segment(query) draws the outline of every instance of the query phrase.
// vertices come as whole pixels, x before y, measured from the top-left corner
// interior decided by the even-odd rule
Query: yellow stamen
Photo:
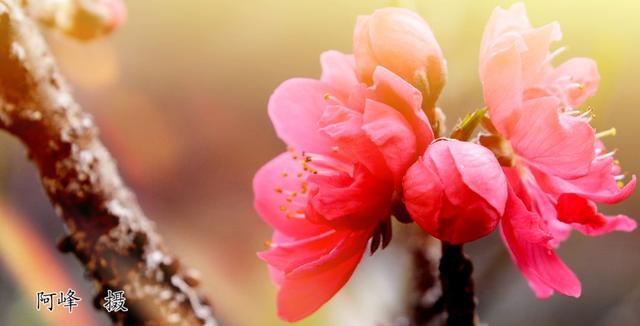
[[[615,127],[613,127],[607,130],[596,133],[595,137],[599,139],[608,136],[614,136],[616,135],[616,131]]]

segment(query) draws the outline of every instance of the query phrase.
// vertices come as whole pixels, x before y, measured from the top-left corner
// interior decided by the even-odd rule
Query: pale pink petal
[[[559,197],[557,207],[559,220],[565,223],[571,224],[575,229],[589,236],[596,236],[615,231],[622,231],[629,232],[635,229],[637,225],[636,221],[624,215],[619,215],[611,217],[598,213],[596,204],[587,199],[574,194],[564,194]]]
[[[499,38],[504,35],[509,33],[514,34],[520,33],[532,28],[527,17],[526,9],[523,3],[516,3],[506,10],[498,6],[493,12],[486,25],[481,43],[481,62],[483,57],[486,58],[489,54],[493,45],[497,43]]]
[[[532,29],[523,33],[523,39],[528,49],[522,53],[522,64],[523,74],[522,74],[525,85],[531,85],[535,80],[541,71],[546,71],[545,66],[550,66],[548,59],[550,50],[550,46],[552,42],[560,40],[561,34],[559,24],[556,22],[538,28]]]
[[[268,111],[277,134],[284,142],[298,151],[306,151],[320,153],[330,153],[333,143],[331,139],[321,131],[318,122],[328,102],[325,96],[338,93],[335,89],[320,81],[310,79],[294,78],[283,82],[274,92],[269,100]]]
[[[593,59],[577,57],[568,60],[556,68],[550,78],[556,80],[561,79],[566,81],[568,87],[565,91],[566,93],[564,99],[568,105],[574,108],[578,108],[588,98],[595,94],[599,85],[600,77],[596,63]]]
[[[325,226],[315,225],[303,218],[294,217],[293,215],[304,212],[306,205],[306,194],[302,190],[306,181],[295,176],[302,168],[298,159],[294,159],[290,153],[283,153],[264,165],[256,174],[253,181],[253,189],[255,196],[254,205],[256,210],[263,219],[278,231],[296,237],[316,235],[329,229]],[[286,200],[291,192],[297,192],[296,200],[291,202]]]
[[[321,81],[329,85],[338,92],[339,97],[345,100],[349,97],[350,93],[359,82],[356,75],[353,55],[347,55],[333,50],[322,52],[320,58],[322,69]]]
[[[486,58],[481,58],[480,67],[480,76],[483,88],[484,101],[488,109],[491,120],[494,125],[503,136],[509,139],[521,114],[523,85],[522,82],[521,55],[515,42],[506,48]]]
[[[362,128],[371,141],[376,145],[382,154],[386,163],[393,175],[396,185],[399,185],[406,170],[416,159],[418,155],[416,145],[416,139],[411,127],[404,117],[397,111],[387,105],[371,100],[367,100],[363,120]]]
[[[503,238],[512,257],[518,267],[529,283],[532,289],[539,298],[546,298],[556,291],[569,296],[579,297],[581,292],[580,282],[575,275],[560,259],[545,241],[538,241],[549,236],[542,228],[532,228],[532,225],[542,226],[540,217],[526,209],[524,205],[511,190],[505,214],[502,220],[502,225],[501,229]]]
[[[525,102],[520,120],[510,140],[515,152],[536,168],[547,173],[565,178],[578,177],[586,174],[595,156],[595,132],[586,120],[558,112],[559,102],[555,97],[544,97],[529,100]]]

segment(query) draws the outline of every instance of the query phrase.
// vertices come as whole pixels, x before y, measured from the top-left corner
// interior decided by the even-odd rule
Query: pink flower
[[[623,215],[608,217],[597,212],[596,203],[615,203],[627,198],[635,188],[635,175],[626,186],[618,186],[620,168],[609,153],[605,154],[603,146],[589,123],[589,113],[581,113],[575,109],[594,94],[598,85],[599,77],[595,61],[584,58],[574,58],[555,68],[549,62],[559,51],[549,54],[550,43],[560,39],[561,33],[557,22],[537,28],[530,26],[523,4],[516,4],[507,10],[496,8],[484,32],[480,53],[480,75],[484,91],[484,98],[497,133],[511,146],[513,167],[504,168],[510,187],[505,216],[502,220],[502,234],[513,258],[538,297],[546,298],[555,291],[572,296],[580,296],[580,282],[567,266],[557,257],[552,248],[568,237],[571,230],[575,229],[587,235],[599,235],[613,230],[632,231],[637,222]]]
[[[254,177],[255,206],[261,217],[275,229],[270,249],[258,255],[268,263],[274,282],[278,285],[278,313],[281,318],[290,321],[298,320],[312,313],[328,300],[347,282],[361,258],[371,237],[373,251],[382,241],[386,245],[390,237],[390,215],[407,168],[424,152],[433,137],[427,118],[421,108],[421,93],[401,78],[383,67],[375,68],[372,86],[358,82],[353,57],[333,51],[322,53],[321,60],[323,72],[320,80],[296,78],[285,81],[274,92],[269,102],[269,114],[278,135],[289,147],[289,151],[281,154],[261,168]]]
[[[358,17],[353,40],[357,71],[361,81],[371,84],[373,73],[377,66],[383,66],[401,77],[419,89],[423,92],[425,108],[433,108],[444,86],[446,78],[446,64],[439,46],[428,24],[416,13],[407,9],[395,8],[378,9],[371,15]]]
[[[403,197],[408,211],[416,222],[426,231],[438,239],[454,244],[460,244],[478,239],[493,231],[504,212],[507,195],[506,179],[496,158],[488,149],[476,144],[453,140],[447,141],[443,140],[432,143],[423,157],[416,162],[407,172],[404,179]]]

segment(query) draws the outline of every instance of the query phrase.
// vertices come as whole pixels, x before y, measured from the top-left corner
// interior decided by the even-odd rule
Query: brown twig
[[[43,187],[56,211],[66,225],[69,233],[60,243],[60,250],[71,252],[79,259],[96,288],[97,295],[94,301],[96,307],[102,310],[103,298],[108,290],[125,290],[129,312],[110,312],[110,317],[116,324],[216,324],[212,311],[205,297],[197,292],[197,278],[179,264],[177,259],[166,252],[151,222],[145,217],[134,196],[122,182],[113,159],[98,138],[97,129],[90,115],[83,111],[73,99],[40,33],[30,18],[26,16],[15,0],[0,0],[0,127],[20,139],[26,147],[30,158],[37,166]]]
[[[418,230],[420,234],[416,234],[410,249],[412,251],[413,277],[411,300],[411,325],[441,325],[445,322],[444,304],[441,285],[438,276],[439,245],[437,240],[423,233],[422,230]]]
[[[463,326],[470,325],[476,325],[478,320],[475,311],[476,304],[474,294],[474,286],[472,276],[473,267],[471,261],[463,254],[463,245],[454,245],[442,242],[442,255],[439,268],[440,274],[440,279],[442,286],[444,307],[447,313],[447,325],[459,325]]]

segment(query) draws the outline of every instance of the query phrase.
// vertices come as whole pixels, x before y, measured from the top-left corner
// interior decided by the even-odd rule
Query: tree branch
[[[40,33],[15,0],[0,0],[0,127],[20,139],[26,147],[30,158],[38,168],[42,184],[56,212],[65,223],[69,233],[60,243],[59,248],[65,252],[72,252],[84,266],[87,276],[94,281],[97,292],[94,303],[100,309],[107,289],[125,291],[129,312],[109,312],[110,317],[116,324],[174,324],[178,323],[215,325],[216,321],[206,298],[197,292],[197,281],[186,268],[180,266],[177,258],[167,253],[153,225],[144,214],[131,191],[123,184],[113,159],[98,138],[97,129],[90,115],[83,111],[73,99]]]
[[[478,319],[475,313],[476,304],[474,294],[474,286],[472,276],[473,267],[471,261],[463,254],[463,245],[453,245],[442,241],[442,255],[439,268],[442,287],[444,306],[447,313],[447,325],[474,325],[478,324]]]

